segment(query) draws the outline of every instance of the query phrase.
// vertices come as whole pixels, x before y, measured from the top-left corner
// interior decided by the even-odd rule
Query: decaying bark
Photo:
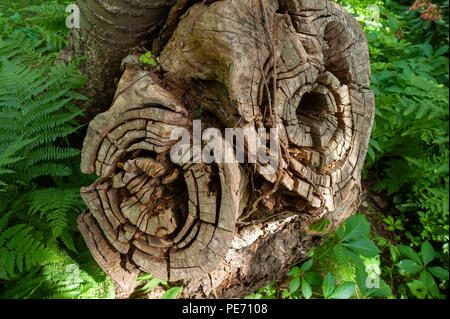
[[[374,98],[369,88],[370,68],[367,41],[357,21],[337,4],[324,0],[225,0],[193,4],[182,17],[159,58],[160,66],[158,72],[145,71],[135,64],[128,66],[119,83],[112,107],[106,112],[98,115],[90,124],[83,148],[81,168],[84,173],[97,173],[99,180],[80,191],[89,209],[79,217],[80,229],[96,260],[127,295],[135,288],[137,274],[143,270],[165,280],[184,283],[183,297],[242,297],[282,275],[312,247],[318,244],[323,234],[310,230],[311,225],[325,218],[330,220],[329,232],[352,214],[359,201],[361,176],[374,116]],[[277,170],[267,171],[264,163],[190,164],[178,165],[171,162],[169,152],[176,142],[170,139],[171,132],[178,128],[191,129],[200,108],[203,128],[213,127],[221,129],[228,127],[278,128],[280,161]],[[190,150],[183,155],[192,158]]]

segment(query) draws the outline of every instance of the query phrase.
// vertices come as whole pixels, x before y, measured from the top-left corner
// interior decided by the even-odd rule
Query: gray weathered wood
[[[100,114],[90,123],[83,147],[81,169],[86,174],[97,173],[99,180],[81,191],[89,210],[79,218],[80,228],[97,261],[125,292],[129,292],[137,271],[146,271],[164,280],[184,282],[184,297],[242,297],[286,272],[293,262],[305,256],[307,250],[315,245],[323,234],[309,228],[324,217],[332,221],[326,232],[331,231],[354,212],[359,200],[362,166],[365,160],[374,114],[374,97],[370,89],[370,64],[366,39],[360,26],[352,16],[334,2],[323,0],[226,0],[194,3],[183,16],[178,15],[188,5],[186,1],[179,1],[156,46],[163,48],[159,57],[160,69],[156,76],[134,64],[128,64],[121,79],[111,108]],[[279,168],[271,173],[263,172],[263,162],[218,164],[190,163],[176,166],[169,158],[170,149],[176,141],[170,141],[170,133],[177,128],[192,130],[192,122],[201,108],[204,112],[201,116],[203,128],[214,127],[222,130],[227,127],[279,128]],[[99,259],[102,254],[112,255],[110,264]],[[104,253],[97,251],[105,242],[109,248]],[[192,159],[193,153],[188,149],[183,158]]]

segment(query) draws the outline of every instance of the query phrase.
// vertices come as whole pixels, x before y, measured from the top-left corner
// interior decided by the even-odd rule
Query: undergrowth
[[[68,138],[81,127],[75,119],[82,114],[73,101],[87,99],[74,91],[86,82],[77,72],[77,61],[73,61],[69,66],[54,63],[58,51],[63,47],[65,33],[65,5],[58,1],[37,3],[23,8],[18,1],[2,3],[0,21],[0,298],[102,298],[115,296],[113,284],[95,262],[87,248],[77,228],[77,217],[85,208],[79,193],[80,187],[92,181],[91,177],[82,176],[78,169],[80,150],[69,145]]]
[[[369,42],[373,75],[371,88],[376,94],[376,117],[364,173],[373,180],[371,190],[389,199],[392,210],[365,212],[371,221],[379,220],[393,236],[377,232],[362,215],[352,216],[338,232],[328,235],[323,245],[309,253],[309,257],[293,267],[284,280],[272,283],[249,297],[254,298],[445,298],[448,286],[449,174],[448,11],[449,2],[442,0],[433,1],[442,12],[412,7],[413,1],[365,0],[339,0],[361,22]],[[115,296],[113,284],[95,262],[77,228],[76,219],[85,207],[79,195],[79,188],[92,182],[92,176],[83,176],[79,171],[80,150],[70,145],[69,137],[81,128],[75,119],[82,114],[73,101],[86,99],[75,91],[85,82],[77,72],[77,60],[67,66],[55,64],[58,53],[64,46],[67,33],[65,7],[71,1],[49,0],[4,0],[0,5],[0,298],[110,298]],[[148,293],[158,285],[168,288],[167,284],[146,274],[139,278],[144,293]],[[180,293],[180,287],[174,287],[163,297],[176,298]]]

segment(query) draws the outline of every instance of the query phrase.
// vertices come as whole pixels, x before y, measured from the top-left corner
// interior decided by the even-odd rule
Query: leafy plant
[[[329,273],[325,276],[322,288],[323,294],[325,299],[347,299],[351,297],[355,291],[355,287],[354,283],[350,282],[346,282],[336,287],[335,284],[335,278]]]
[[[310,229],[318,232],[322,232],[326,231],[326,230],[331,223],[329,219],[325,218],[324,218],[311,226]]]
[[[0,37],[13,37],[19,35],[24,36],[35,44],[41,44],[45,47],[47,51],[53,55],[64,47],[65,43],[65,38],[69,30],[65,23],[67,15],[65,10],[67,5],[74,2],[69,0],[37,0],[33,1],[25,0],[3,0],[0,9]]]
[[[182,287],[175,287],[168,289],[161,297],[160,299],[177,299],[181,293],[182,291]]]
[[[275,285],[276,285],[275,281],[271,281],[268,285],[260,289],[256,292],[248,296],[244,297],[244,299],[276,299],[279,291]],[[289,296],[289,292],[288,290],[284,290],[283,292],[282,290],[282,298],[285,298]]]
[[[372,70],[372,88],[376,97],[376,116],[365,169],[380,177],[371,189],[391,196],[397,212],[384,220],[397,239],[401,237],[410,242],[413,247],[420,247],[425,240],[431,241],[442,255],[437,262],[444,268],[448,268],[449,198],[449,108],[448,77],[449,71],[448,0],[433,0],[437,19],[430,19],[431,15],[423,15],[425,8],[411,7],[412,2],[398,1],[363,1],[344,0],[338,2],[344,5],[360,20],[366,33],[370,50]],[[379,23],[371,26],[365,23],[369,13],[367,9],[370,4],[377,5]],[[423,283],[419,279],[413,284],[409,283],[417,292],[416,297],[429,291],[423,289]],[[383,260],[389,264],[393,261],[395,266],[395,245],[389,244],[391,260]],[[387,269],[392,285],[397,274],[390,265]],[[411,297],[407,291],[399,291],[402,297]],[[403,283],[396,282],[397,288],[402,289]]]
[[[149,51],[144,54],[140,56],[140,59],[144,64],[148,64],[154,67],[157,66],[157,62],[155,60],[152,56],[152,53]]]
[[[416,253],[413,249],[407,246],[401,245],[398,248],[402,256],[410,258],[401,260],[397,265],[401,272],[409,276],[419,275],[419,279],[415,279],[407,284],[410,289],[412,294],[418,298],[435,297],[441,297],[439,288],[435,280],[436,279],[448,281],[449,277],[449,271],[439,266],[430,266],[430,264],[436,258],[436,252],[428,240],[422,243],[420,254]]]
[[[159,279],[155,277],[150,274],[146,273],[138,276],[137,280],[138,284],[144,285],[139,289],[146,294],[147,294],[154,290],[158,286],[160,285],[167,289],[164,293],[159,299],[177,299],[182,291],[182,287],[172,287],[165,281]]]
[[[379,297],[388,297],[392,295],[391,289],[384,280],[379,278],[379,270],[374,272],[373,258],[378,258],[379,250],[369,237],[370,233],[370,225],[364,215],[354,215],[345,221],[335,233],[328,235],[327,240],[321,247],[314,249],[308,253],[309,258],[300,265],[293,267],[288,274],[290,279],[288,289],[281,292],[281,296],[277,296],[277,291],[273,288],[274,282],[248,298],[273,298],[277,297],[298,299],[302,298],[347,299],[356,295],[360,298]],[[341,269],[347,265],[352,269],[350,275],[339,279],[330,272],[330,263],[335,263]],[[331,262],[326,260],[331,254],[335,255]]]
[[[46,247],[42,241],[38,240],[32,235],[33,231],[33,227],[26,224],[16,224],[6,229],[11,213],[4,215],[0,220],[0,257],[0,278],[5,279],[9,279],[17,277],[17,274],[25,271],[29,271],[35,266],[47,263],[56,263],[60,260],[55,252]]]
[[[1,298],[104,298],[115,297],[112,283],[96,264],[79,234],[76,221],[78,215],[85,207],[79,195],[79,188],[91,177],[82,177],[78,171],[80,150],[69,145],[68,137],[80,128],[75,119],[81,112],[72,101],[86,98],[74,91],[84,83],[77,71],[77,60],[67,66],[54,63],[55,56],[50,54],[48,44],[25,33],[13,33],[0,41],[0,207],[0,290]],[[17,25],[29,23],[18,16]],[[76,269],[75,275],[67,270]]]
[[[388,230],[393,231],[400,230],[400,231],[404,230],[403,223],[402,225],[402,220],[400,219],[395,220],[394,217],[390,216],[383,218],[383,220],[388,226]]]

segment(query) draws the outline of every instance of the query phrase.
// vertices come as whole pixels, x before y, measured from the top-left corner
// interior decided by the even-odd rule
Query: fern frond
[[[44,146],[44,147],[36,149],[31,152],[30,153],[27,158],[27,164],[31,166],[35,165],[35,164],[43,161],[46,162],[54,161],[74,157],[80,154],[80,150],[72,148],[63,148],[55,146]]]
[[[30,297],[45,281],[45,277],[33,271],[25,275],[25,276],[9,282],[6,285],[6,289],[0,294],[0,298],[5,299],[26,299]]]
[[[16,269],[22,272],[24,264],[26,270],[30,270],[32,267],[46,263],[51,263],[56,262],[59,260],[57,255],[46,247],[43,243],[35,239],[34,236],[28,235],[34,230],[31,226],[24,224],[17,224],[7,229],[0,234],[0,274],[2,275],[2,279],[8,279],[16,277]]]
[[[20,146],[20,157],[10,157],[7,165],[1,163],[6,161],[6,155],[0,157],[0,174],[16,172],[25,182],[43,176],[66,176],[71,173],[71,169],[60,161],[80,155],[78,150],[64,146],[64,139],[80,128],[75,122],[75,118],[83,112],[71,102],[75,99],[84,97],[72,90],[80,83],[80,77],[75,66],[76,62],[68,65],[60,64],[51,64],[44,59],[40,59],[36,56],[40,52],[32,48],[25,54],[20,52],[20,46],[13,40],[1,41],[0,51],[3,55],[0,59],[0,151]],[[42,9],[46,6],[37,6],[24,11]],[[26,146],[20,144],[19,139],[30,141]],[[9,184],[9,180],[1,179],[1,185]],[[19,132],[23,136],[18,136],[15,132]]]
[[[78,188],[69,189],[51,188],[50,189],[40,190],[29,193],[26,199],[29,203],[29,209],[28,211],[30,215],[39,214],[41,218],[45,218],[49,225],[55,238],[60,236],[67,227],[68,221],[68,214],[71,213],[77,215],[84,209],[84,204],[80,196]],[[74,248],[73,241],[71,242],[66,233],[65,237],[63,240]]]
[[[27,180],[31,180],[38,177],[43,176],[53,176],[57,177],[70,175],[72,172],[72,168],[68,166],[63,164],[51,163],[44,163],[35,165],[29,169],[25,172],[23,172]]]

